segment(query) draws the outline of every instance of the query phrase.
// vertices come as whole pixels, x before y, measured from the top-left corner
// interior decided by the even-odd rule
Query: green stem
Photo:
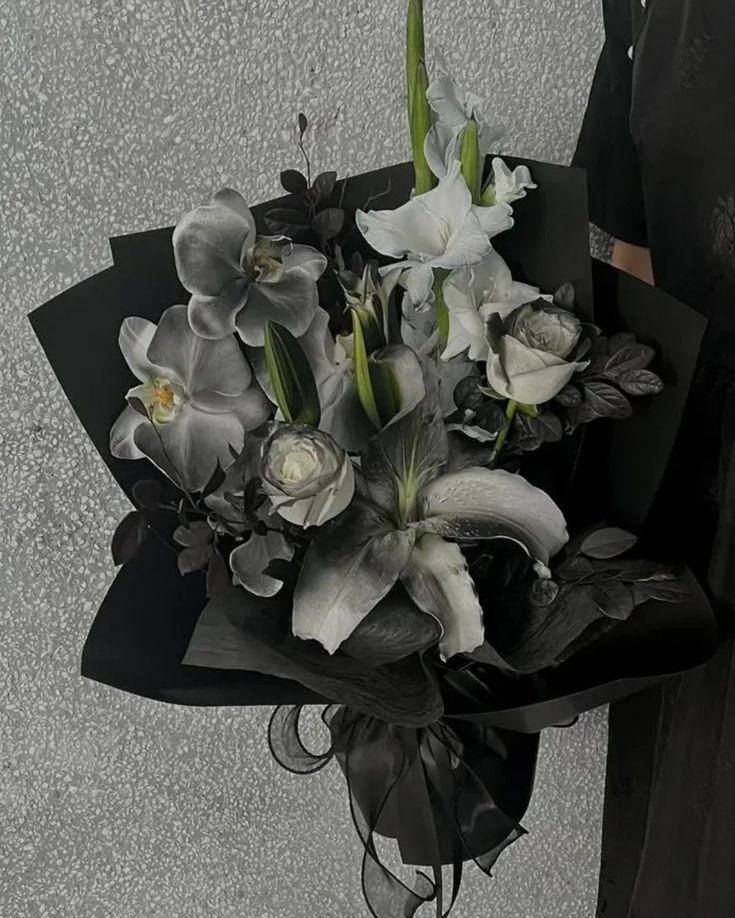
[[[505,414],[506,423],[499,433],[495,444],[494,455],[496,461],[506,441],[518,408],[518,402],[512,399],[508,401]]]
[[[435,301],[435,315],[439,334],[441,349],[443,351],[448,341],[449,327],[449,311],[443,293],[443,284],[449,272],[445,269],[436,269],[434,278],[433,289]]]

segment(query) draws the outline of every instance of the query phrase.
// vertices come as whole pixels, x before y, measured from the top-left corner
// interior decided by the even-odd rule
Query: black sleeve
[[[587,170],[591,221],[615,238],[637,245],[647,245],[647,236],[640,167],[637,152],[629,128],[632,91],[633,65],[628,53],[633,35],[631,0],[603,0],[606,40],[597,66],[573,164]]]

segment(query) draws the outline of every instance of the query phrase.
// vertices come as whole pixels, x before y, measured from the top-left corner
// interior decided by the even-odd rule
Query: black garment
[[[574,162],[588,169],[592,221],[619,239],[650,247],[657,284],[710,317],[710,325],[682,428],[652,522],[661,538],[686,558],[711,591],[723,628],[723,648],[710,664],[655,691],[612,706],[599,914],[607,918],[727,918],[735,916],[735,659],[731,638],[735,613],[735,0],[649,0],[644,11],[638,0],[604,0],[606,41],[597,70]]]

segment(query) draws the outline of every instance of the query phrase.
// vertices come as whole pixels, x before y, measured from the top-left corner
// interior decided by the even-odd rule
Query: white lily
[[[477,263],[491,250],[489,239],[513,226],[512,209],[507,203],[485,207],[473,205],[469,190],[460,172],[459,162],[454,162],[435,188],[412,199],[397,209],[356,213],[356,225],[375,251],[401,260],[383,271],[402,268],[400,283],[406,288],[409,302],[416,307],[424,304],[431,296],[434,268],[452,269]]]
[[[424,148],[426,159],[433,173],[440,179],[448,173],[453,162],[459,159],[459,147],[463,130],[470,119],[477,121],[479,128],[479,150],[482,160],[503,135],[504,129],[499,125],[488,124],[484,119],[481,109],[483,100],[473,93],[463,91],[449,75],[444,61],[438,58],[435,76],[427,88],[427,99],[436,119],[427,135]]]
[[[486,334],[486,324],[490,314],[497,313],[504,318],[520,305],[539,298],[539,289],[533,286],[514,281],[508,266],[497,252],[491,249],[480,262],[474,265],[456,269],[448,276],[443,285],[443,295],[449,311],[449,331],[447,345],[442,355],[443,360],[448,360],[466,351],[470,360],[487,360],[489,353],[489,347]]]
[[[371,441],[361,455],[362,488],[347,512],[318,533],[308,548],[294,595],[293,626],[295,636],[317,640],[332,654],[400,580],[418,608],[438,619],[444,629],[439,648],[444,658],[474,649],[484,641],[483,614],[463,553],[454,540],[509,538],[521,544],[533,558],[545,564],[568,540],[564,517],[552,498],[516,474],[479,467],[442,474],[447,449],[446,432],[436,405],[428,417],[422,406],[393,428],[387,428]]]
[[[129,317],[122,323],[119,339],[120,348],[130,369],[141,383],[127,392],[128,405],[115,423],[110,434],[110,450],[115,457],[127,459],[148,458],[178,485],[193,491],[201,490],[209,481],[219,463],[223,469],[233,464],[231,449],[241,450],[246,432],[263,424],[272,409],[259,386],[254,382],[251,370],[234,337],[211,341],[198,337],[190,329],[186,306],[172,306],[163,313],[158,325],[140,317]]]
[[[323,254],[308,246],[294,244],[284,237],[257,236],[254,219],[242,196],[230,189],[223,189],[215,194],[210,204],[187,213],[176,226],[173,236],[175,261],[181,283],[192,295],[188,308],[192,329],[203,338],[221,339],[235,332],[249,345],[263,346],[265,322],[270,319],[284,326],[295,336],[303,334],[309,326],[318,305],[317,281],[328,264]]]

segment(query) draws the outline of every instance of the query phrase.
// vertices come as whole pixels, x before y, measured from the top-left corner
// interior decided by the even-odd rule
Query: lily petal
[[[420,497],[420,520],[413,525],[421,531],[453,538],[478,539],[505,537],[518,541],[537,559],[545,563],[562,548],[568,539],[565,520],[561,511],[548,494],[532,485],[520,476],[506,471],[481,468],[471,468],[438,476],[424,488]]]
[[[432,534],[424,534],[417,540],[408,563],[401,576],[401,581],[416,605],[441,623],[443,632],[439,645],[441,656],[446,660],[457,653],[471,652],[484,642],[483,612],[478,599],[475,585],[470,575],[465,557],[457,545]]]
[[[293,608],[293,634],[299,638],[318,640],[329,653],[333,653],[396,583],[409,558],[416,534],[410,530],[395,530],[374,507],[353,501],[352,509],[319,531],[308,548],[295,590]]]

